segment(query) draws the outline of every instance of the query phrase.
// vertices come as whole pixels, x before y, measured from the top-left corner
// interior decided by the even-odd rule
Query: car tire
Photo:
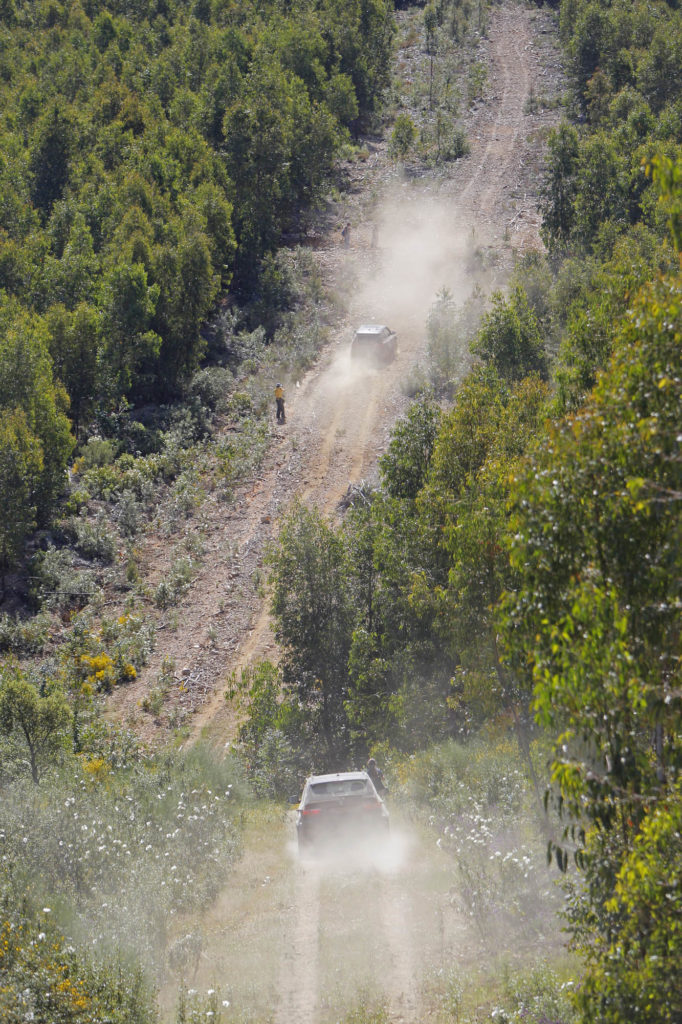
[[[307,837],[299,833],[297,837],[298,849],[299,855],[303,855],[311,853],[312,848],[312,843],[309,837]]]

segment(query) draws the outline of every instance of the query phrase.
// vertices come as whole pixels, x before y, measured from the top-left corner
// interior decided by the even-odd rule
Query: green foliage
[[[269,662],[261,662],[252,669],[242,671],[240,679],[226,692],[226,698],[232,700],[238,693],[246,703],[248,718],[239,731],[240,748],[244,756],[249,781],[259,796],[273,799],[288,800],[300,789],[301,781],[315,763],[323,766],[325,754],[321,752],[318,745],[309,745],[309,737],[305,735],[305,720],[299,711],[295,697],[282,694],[282,679],[279,670]]]
[[[3,509],[3,515],[0,524],[0,575],[3,585],[6,572],[16,564],[22,553],[25,539],[37,524],[34,498],[37,482],[43,467],[41,447],[37,438],[29,431],[23,410],[16,409],[4,413],[0,427],[0,503]]]
[[[652,225],[655,217],[643,167],[664,143],[669,158],[682,141],[677,110],[682,86],[678,58],[682,44],[682,13],[677,5],[658,0],[651,4],[599,4],[591,0],[562,0],[560,18],[562,34],[572,70],[577,103],[587,116],[587,127],[580,132],[566,123],[550,135],[543,203],[545,239],[555,253],[569,244],[590,251],[608,222],[614,235],[641,221]],[[656,225],[659,236],[663,225]]]
[[[681,469],[678,454],[680,391],[681,284],[679,274],[652,282],[638,294],[631,313],[617,326],[613,360],[581,412],[549,432],[515,486],[512,559],[520,580],[507,601],[506,642],[520,671],[533,673],[537,718],[556,738],[552,769],[558,797],[570,819],[564,845],[555,851],[560,866],[566,866],[566,846],[572,844],[586,877],[587,898],[575,898],[569,923],[578,949],[591,950],[595,979],[605,977],[614,943],[623,967],[615,987],[602,994],[599,981],[584,991],[583,1018],[619,1020],[643,1010],[639,1001],[648,968],[655,931],[639,930],[638,941],[621,946],[622,922],[612,901],[614,889],[636,845],[636,837],[661,815],[678,813],[677,779],[682,763],[678,636]]]
[[[206,346],[200,330],[220,290],[235,281],[244,296],[257,284],[261,263],[327,178],[339,147],[376,107],[388,83],[393,27],[392,6],[385,0],[355,0],[342,6],[297,0],[285,10],[274,0],[231,7],[206,3],[191,6],[172,0],[160,12],[152,5],[87,5],[73,10],[55,5],[5,4],[0,105],[3,109],[0,223],[0,288],[18,304],[18,319],[43,316],[55,374],[70,396],[70,416],[77,436],[95,416],[129,398],[139,401],[175,398],[196,370]],[[40,495],[39,519],[51,496]],[[45,450],[45,476],[52,472],[51,458]]]
[[[629,1017],[636,1006],[638,1018],[645,1024],[656,1021],[673,1023],[682,1013],[682,985],[675,965],[680,960],[682,941],[680,933],[682,868],[680,840],[682,821],[682,800],[679,786],[668,804],[659,805],[645,815],[638,833],[619,870],[613,892],[605,907],[612,919],[611,936],[599,935],[596,946],[586,945],[583,951],[590,967],[576,998],[586,1020],[600,1019],[611,1024],[618,1024]]]
[[[347,664],[350,633],[351,609],[344,571],[343,549],[340,540],[319,514],[296,504],[282,526],[278,546],[271,554],[272,613],[275,621],[275,636],[283,651],[282,667],[284,684],[296,696],[305,714],[311,741],[316,734],[322,736],[331,764],[341,763],[347,750],[347,728],[344,712],[344,701],[347,695]]]
[[[390,146],[389,148],[392,155],[395,159],[404,160],[412,149],[416,138],[416,128],[409,114],[405,112],[401,112],[396,118],[395,124],[391,135]]]
[[[152,994],[140,973],[121,961],[98,962],[82,951],[77,952],[54,923],[51,907],[38,908],[20,903],[4,877],[0,891],[0,935],[3,984],[0,990],[0,1015],[7,1024],[24,1024],[25,1020],[49,1021],[55,1024],[80,1024],[102,1020],[115,1024],[155,1024],[157,1017]]]
[[[562,124],[559,128],[550,132],[548,139],[548,156],[542,195],[543,230],[546,239],[550,245],[559,245],[568,239],[572,231],[574,220],[574,204],[577,191],[576,174],[578,161],[579,139],[577,130],[570,125]]]
[[[12,906],[52,906],[56,924],[69,931],[73,946],[91,948],[105,962],[115,960],[116,949],[125,949],[128,961],[121,969],[121,984],[133,986],[132,962],[142,963],[148,978],[159,979],[165,970],[167,937],[164,928],[169,916],[210,902],[224,883],[225,875],[238,852],[237,811],[239,776],[234,762],[218,760],[199,746],[184,757],[145,752],[129,735],[108,730],[100,724],[83,733],[83,751],[78,762],[43,779],[39,788],[19,778],[4,786],[0,828],[3,859],[0,880],[3,890],[10,886]],[[96,987],[88,994],[95,998]]]
[[[424,484],[434,444],[438,431],[441,414],[441,409],[426,395],[424,398],[410,406],[406,419],[398,422],[394,428],[388,450],[380,459],[380,470],[383,484],[388,494],[394,498],[415,499]]]
[[[543,341],[535,315],[522,288],[516,285],[507,300],[499,291],[492,296],[492,309],[483,316],[479,332],[471,347],[472,352],[494,367],[502,378],[513,382],[535,373],[546,379],[548,370]]]
[[[439,393],[444,390],[447,394],[452,389],[468,367],[470,344],[478,327],[482,311],[483,297],[481,292],[477,291],[461,306],[457,304],[448,290],[442,290],[428,313],[427,326],[429,374],[432,383]]]
[[[64,613],[83,608],[96,591],[95,575],[91,569],[82,569],[76,556],[68,550],[50,546],[47,550],[38,552],[31,561],[33,574],[32,587],[32,597],[39,606],[48,610]]]
[[[534,787],[514,746],[508,739],[491,734],[463,743],[452,741],[433,745],[413,755],[407,764],[398,759],[391,765],[392,792],[400,787],[401,795],[413,814],[425,821],[438,837],[438,846],[450,857],[457,872],[457,895],[461,911],[475,922],[484,936],[502,924],[509,935],[519,940],[542,933],[557,910],[557,895],[542,850],[542,819],[537,816]]]
[[[55,624],[53,618],[48,614],[42,613],[23,620],[15,618],[7,614],[0,616],[0,651],[6,651],[18,657],[42,653],[48,639],[51,629]]]
[[[22,672],[9,663],[3,670],[0,679],[0,727],[6,735],[15,734],[26,747],[29,767],[33,783],[37,784],[52,764],[63,745],[70,718],[68,705],[62,693],[55,688],[43,695],[27,680]]]
[[[659,189],[659,201],[665,208],[668,226],[675,249],[678,253],[682,252],[682,165],[671,160],[664,156],[659,156],[654,158],[648,172],[652,174],[653,178]]]
[[[657,271],[667,272],[675,268],[675,257],[671,249],[662,245],[651,231],[640,224],[617,239],[609,258],[591,267],[585,267],[588,283],[579,288],[578,294],[563,313],[565,328],[556,368],[557,408],[563,412],[576,408],[595,385],[598,373],[606,367],[612,352],[617,326],[623,310],[637,290]],[[565,263],[564,272],[568,278],[571,269]]]
[[[6,442],[14,452],[6,457],[5,472],[14,473],[23,495],[24,519],[26,523],[27,504],[36,506],[38,522],[44,522],[64,484],[66,463],[74,445],[66,415],[67,399],[62,387],[53,378],[52,363],[48,352],[47,333],[41,321],[22,312],[16,306],[6,303],[0,310],[0,410],[8,419],[6,429]]]
[[[554,1024],[574,1024],[577,1020],[573,998],[574,982],[562,982],[548,964],[544,963],[537,966],[527,974],[521,972],[505,974],[502,998],[498,1001],[503,1005],[496,1005],[491,1014],[491,1020],[497,1024],[546,1024],[550,1021]]]

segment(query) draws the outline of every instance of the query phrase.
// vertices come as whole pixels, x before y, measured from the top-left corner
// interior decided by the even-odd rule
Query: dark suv
[[[297,834],[299,850],[303,852],[319,845],[341,845],[346,841],[383,839],[387,837],[389,829],[389,815],[385,805],[367,773],[363,771],[350,772],[311,776],[306,781],[297,814]]]
[[[388,326],[379,324],[364,324],[359,326],[355,333],[351,346],[351,360],[365,362],[375,366],[385,366],[395,359],[397,352],[397,335]]]

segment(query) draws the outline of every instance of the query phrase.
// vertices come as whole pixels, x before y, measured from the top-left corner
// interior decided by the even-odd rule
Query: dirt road
[[[257,480],[241,492],[231,507],[209,497],[202,508],[202,531],[210,540],[204,564],[179,610],[180,629],[158,633],[157,650],[135,684],[117,692],[112,699],[115,716],[139,721],[141,699],[155,683],[166,658],[175,663],[179,690],[168,698],[191,716],[191,740],[204,733],[221,743],[234,732],[237,711],[227,705],[223,695],[230,673],[264,657],[276,657],[267,609],[254,584],[260,575],[264,550],[276,533],[278,522],[295,495],[331,514],[350,483],[376,476],[378,457],[385,449],[393,423],[406,409],[405,385],[424,361],[426,315],[439,290],[445,288],[462,300],[481,279],[485,287],[500,286],[518,254],[540,246],[537,192],[545,135],[558,116],[555,108],[529,112],[529,98],[554,94],[561,76],[546,14],[509,2],[493,9],[488,37],[481,42],[480,60],[488,66],[487,89],[465,117],[471,155],[443,169],[412,176],[388,160],[386,142],[375,144],[365,165],[354,165],[355,188],[344,201],[343,214],[354,222],[350,248],[343,248],[333,232],[315,254],[329,287],[348,289],[348,321],[317,365],[287,393],[287,426],[273,429],[272,443]],[[348,351],[353,325],[364,320],[386,322],[399,333],[400,349],[396,362],[386,370],[351,373]],[[400,50],[407,74],[416,74],[424,53],[415,45]],[[366,198],[370,192],[379,197],[368,221]],[[370,245],[376,227],[378,247]]]
[[[442,976],[454,976],[488,951],[448,894],[452,868],[449,858],[397,820],[388,847],[373,851],[348,849],[336,857],[298,859],[291,819],[263,808],[248,824],[245,839],[250,855],[242,859],[220,899],[200,924],[203,950],[197,970],[189,981],[199,991],[216,988],[239,1019],[277,1024],[329,1024],[362,1007],[367,1011],[383,1009],[392,1022],[426,1020],[425,1009],[433,1003],[433,991],[442,991]]]
[[[436,293],[444,287],[463,299],[476,282],[471,267],[487,275],[487,284],[501,282],[518,254],[539,246],[537,192],[544,136],[558,117],[555,109],[529,113],[529,96],[551,95],[560,80],[546,13],[507,2],[494,8],[488,36],[480,46],[489,70],[487,92],[467,116],[471,154],[448,170],[412,177],[401,173],[387,160],[385,144],[375,146],[363,172],[365,192],[372,189],[382,197],[371,224],[364,220],[360,200],[343,211],[355,224],[349,251],[332,239],[316,253],[329,284],[351,281],[348,323],[318,365],[287,394],[288,425],[273,429],[273,445],[258,478],[226,516],[224,506],[206,507],[206,532],[213,538],[210,564],[195,584],[182,611],[182,631],[164,636],[160,653],[147,672],[147,680],[158,672],[161,656],[173,655],[195,708],[192,738],[206,732],[219,743],[231,738],[235,715],[222,696],[229,672],[274,652],[267,610],[251,583],[281,517],[294,496],[331,514],[350,483],[375,476],[378,456],[385,449],[392,425],[408,405],[402,386],[425,356],[424,322]],[[238,1019],[289,1024],[321,1024],[339,1020],[354,1007],[382,1006],[392,1022],[437,1020],[448,991],[456,1002],[456,977],[450,985],[448,972],[464,971],[477,957],[481,940],[457,908],[450,861],[428,840],[398,823],[385,857],[316,864],[297,859],[291,822],[273,812],[271,820],[250,822],[245,838],[246,853],[211,912],[196,925],[203,935],[203,952],[193,985],[220,988]],[[387,321],[400,335],[400,352],[395,364],[385,371],[352,373],[348,353],[352,324],[364,320]],[[124,696],[131,715],[147,682],[143,679]],[[408,65],[420,56],[407,47],[401,57]],[[374,223],[378,227],[379,248],[370,246]],[[472,259],[476,251],[488,254],[485,261]]]

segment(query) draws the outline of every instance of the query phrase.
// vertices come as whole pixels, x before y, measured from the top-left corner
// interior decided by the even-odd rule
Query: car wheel
[[[312,847],[312,843],[309,837],[302,835],[300,832],[297,837],[298,845],[298,849],[299,855],[303,854],[307,854],[311,851]]]

